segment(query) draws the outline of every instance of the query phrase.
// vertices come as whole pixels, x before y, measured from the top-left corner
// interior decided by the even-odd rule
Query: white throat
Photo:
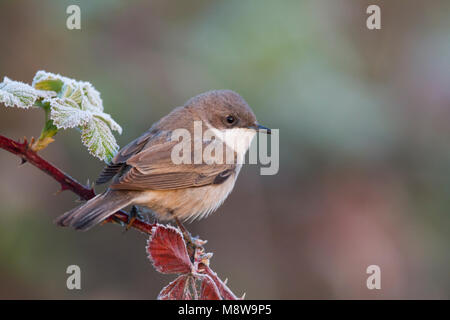
[[[236,152],[239,160],[243,159],[256,133],[256,131],[252,129],[244,128],[235,128],[219,130],[220,129],[215,128],[208,124],[209,129],[214,133],[214,136],[221,140],[221,141],[227,145],[227,147]]]

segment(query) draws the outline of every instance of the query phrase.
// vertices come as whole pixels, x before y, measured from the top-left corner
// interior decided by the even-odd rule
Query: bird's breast
[[[207,216],[216,210],[221,205],[231,192],[233,188],[239,171],[232,174],[227,180],[220,184],[216,184],[199,187],[171,190],[155,190],[143,191],[141,195],[135,200],[135,204],[146,206],[156,213],[157,217],[163,220],[169,220],[176,217],[182,220],[190,220],[199,219]]]

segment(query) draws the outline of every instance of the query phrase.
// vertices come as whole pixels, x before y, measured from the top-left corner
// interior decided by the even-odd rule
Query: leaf
[[[159,300],[191,300],[191,296],[189,288],[190,282],[190,275],[181,275],[162,289],[157,298]]]
[[[76,81],[72,79],[56,74],[40,70],[35,75],[32,82],[32,86],[38,89],[44,90],[48,90],[47,88],[53,87],[55,92],[59,92],[64,84],[76,83]],[[57,90],[58,88],[59,86],[59,90]]]
[[[3,83],[0,83],[0,102],[4,103],[6,107],[11,107],[15,106],[21,108],[28,108],[34,105],[37,99],[43,98],[47,98],[56,95],[56,93],[51,91],[47,91],[37,90],[29,85],[22,82],[17,81],[13,81],[6,77],[4,77]]]
[[[96,117],[100,118],[107,123],[112,130],[118,131],[119,135],[120,134],[122,133],[122,129],[120,125],[116,122],[114,121],[110,115],[106,113],[95,112],[93,113]]]
[[[88,110],[103,112],[103,103],[99,92],[88,82],[79,82],[82,90],[83,94],[82,108]]]
[[[110,162],[116,153],[119,148],[113,135],[111,131],[106,122],[101,119],[97,117],[93,117],[90,121],[82,127],[82,134],[81,136],[83,144],[87,147],[91,154],[106,162]]]
[[[219,291],[220,296],[225,300],[234,300],[238,299],[236,297],[226,285],[226,283],[225,283],[218,278],[216,273],[215,273],[207,267],[207,271],[206,269],[207,274],[211,280],[213,280],[214,283],[216,287]]]
[[[80,109],[79,105],[73,100],[69,98],[56,98],[49,101],[51,106],[50,117],[57,128],[62,129],[72,128],[87,125],[92,119],[93,115],[89,112]]]
[[[122,129],[118,123],[114,121],[110,115],[104,112],[103,103],[99,93],[89,82],[81,81],[77,81],[60,75],[38,70],[33,80],[33,86],[41,88],[52,88],[58,91],[58,96],[44,101],[49,103],[51,107],[50,113],[50,117],[58,129],[65,129],[69,128],[80,127],[82,132],[82,141],[88,148],[91,154],[102,160],[109,162],[115,154],[119,148],[111,131],[112,129],[121,133]]]
[[[148,241],[147,252],[149,253],[149,257],[157,271],[168,274],[175,273],[190,273],[193,267],[193,266],[188,255],[186,246],[180,231],[170,226],[158,225],[152,230],[152,235]]]
[[[222,300],[222,298],[216,285],[214,281],[207,275],[197,275],[197,278],[201,280],[201,290],[200,299],[203,300]]]
[[[64,83],[63,81],[59,80],[42,80],[44,81],[37,82],[34,86],[36,89],[43,90],[58,92],[60,92],[61,89]]]
[[[83,100],[83,92],[82,88],[78,83],[74,82],[69,82],[71,83],[65,83],[62,87],[60,95],[63,99],[67,98],[75,102],[78,106],[78,108],[82,109],[81,105]]]
[[[21,82],[12,81],[6,77],[0,85],[0,101],[7,106],[15,106],[26,108],[35,105],[42,107],[46,113],[46,120],[51,120],[55,130],[49,131],[44,128],[45,136],[41,136],[40,141],[36,142],[36,148],[44,147],[54,140],[50,139],[56,133],[57,129],[80,128],[82,133],[82,141],[91,154],[104,161],[109,162],[113,158],[119,147],[111,130],[121,133],[122,129],[118,123],[114,121],[110,115],[104,112],[103,103],[99,93],[90,82],[78,81],[56,74],[41,70],[36,73],[31,86]]]

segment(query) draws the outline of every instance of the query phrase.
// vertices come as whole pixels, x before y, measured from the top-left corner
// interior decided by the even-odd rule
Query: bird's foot
[[[127,224],[125,227],[125,231],[124,232],[128,231],[131,227],[136,219],[138,219],[144,221],[145,221],[145,218],[137,206],[133,205],[130,211],[130,212]]]

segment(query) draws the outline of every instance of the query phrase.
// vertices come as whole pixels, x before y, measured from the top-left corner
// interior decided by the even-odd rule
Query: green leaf
[[[37,89],[42,90],[53,91],[59,93],[64,83],[60,80],[44,80],[36,83],[35,83],[34,87]]]
[[[7,106],[15,106],[26,108],[33,106],[39,106],[45,111],[46,121],[40,137],[32,146],[36,151],[44,148],[53,141],[53,136],[61,129],[73,128],[77,127],[81,129],[83,143],[87,146],[90,153],[104,161],[110,161],[119,148],[111,130],[122,132],[120,125],[108,114],[103,112],[103,103],[99,93],[89,82],[79,81],[41,70],[36,73],[31,86],[20,82],[12,81],[5,77],[4,81],[0,85],[0,101]]]
[[[3,83],[0,83],[0,102],[4,103],[6,107],[11,107],[15,106],[21,108],[28,108],[34,105],[37,100],[43,98],[48,98],[52,96],[56,95],[56,93],[51,91],[46,91],[38,90],[27,84],[17,81],[13,81],[6,77],[4,77]]]
[[[63,84],[67,84],[76,82],[75,80],[65,77],[62,76],[58,74],[54,74],[41,70],[36,73],[36,74],[32,82],[32,86],[38,89],[38,86],[49,87],[53,87],[56,89],[60,88],[58,89],[60,90],[52,90],[58,93],[61,89]],[[42,90],[48,90],[43,88]]]
[[[86,110],[90,110],[94,112],[103,112],[104,108],[103,107],[103,103],[99,92],[88,82],[80,82],[80,85],[82,89],[83,93],[82,108]]]
[[[111,131],[106,122],[101,119],[97,117],[93,117],[92,121],[88,122],[85,126],[82,127],[82,141],[86,147],[87,147],[91,154],[106,162],[110,162],[116,153],[119,148],[113,135]]]
[[[69,98],[54,98],[49,101],[51,108],[50,113],[50,117],[57,128],[62,129],[72,128],[82,126],[86,124],[92,120],[93,115],[89,112],[81,109],[79,105],[73,100]]]
[[[99,118],[100,118],[107,123],[112,130],[116,131],[120,134],[122,133],[122,129],[120,125],[112,119],[112,118],[109,114],[102,112],[94,112],[93,115]]]

